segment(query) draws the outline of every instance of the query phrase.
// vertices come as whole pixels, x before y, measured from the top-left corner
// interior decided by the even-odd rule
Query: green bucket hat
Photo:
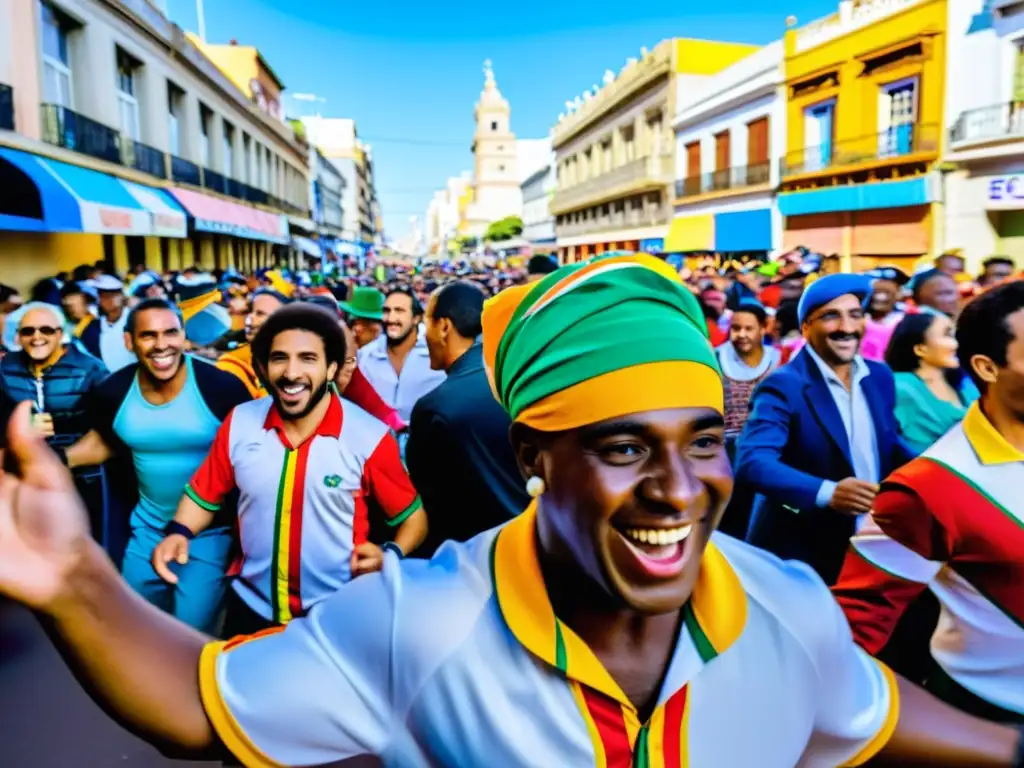
[[[384,295],[378,289],[371,287],[355,287],[350,302],[340,302],[341,309],[351,317],[381,322],[384,302]]]

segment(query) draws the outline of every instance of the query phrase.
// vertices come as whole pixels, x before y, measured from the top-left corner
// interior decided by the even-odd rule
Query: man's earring
[[[540,476],[531,476],[526,483],[526,491],[531,498],[536,498],[542,495],[546,489],[545,481]]]

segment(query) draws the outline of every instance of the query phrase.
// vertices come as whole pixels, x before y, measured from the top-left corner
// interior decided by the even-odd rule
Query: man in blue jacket
[[[865,325],[864,301],[870,291],[870,280],[862,275],[836,274],[817,279],[804,293],[798,305],[798,318],[807,344],[790,362],[768,377],[754,392],[751,413],[738,444],[736,479],[758,494],[746,540],[785,559],[797,559],[810,564],[829,585],[835,584],[858,519],[871,509],[880,481],[912,457],[901,441],[893,412],[895,399],[893,375],[885,365],[863,359],[858,352]]]

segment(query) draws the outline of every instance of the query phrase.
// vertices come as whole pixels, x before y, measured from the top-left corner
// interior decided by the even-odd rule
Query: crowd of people
[[[611,254],[562,268],[540,255],[525,264],[311,265],[306,270],[114,275],[97,265],[40,282],[26,302],[11,288],[0,289],[0,423],[7,423],[0,501],[0,591],[43,613],[76,672],[117,718],[153,741],[198,756],[232,756],[245,765],[322,765],[363,755],[401,766],[835,766],[867,763],[1024,767],[1024,508],[1013,496],[1024,475],[1024,288],[1013,260],[994,256],[973,279],[957,252],[910,276],[891,266],[851,275],[806,252],[796,250],[765,263],[735,262],[680,271],[650,255]]]

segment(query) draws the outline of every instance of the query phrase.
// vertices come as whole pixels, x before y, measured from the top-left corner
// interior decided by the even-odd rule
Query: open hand
[[[7,449],[3,459],[4,471],[0,471],[0,592],[35,609],[44,610],[61,596],[68,575],[90,545],[87,514],[68,471],[32,425],[30,402],[23,402],[13,411],[7,426]]]

